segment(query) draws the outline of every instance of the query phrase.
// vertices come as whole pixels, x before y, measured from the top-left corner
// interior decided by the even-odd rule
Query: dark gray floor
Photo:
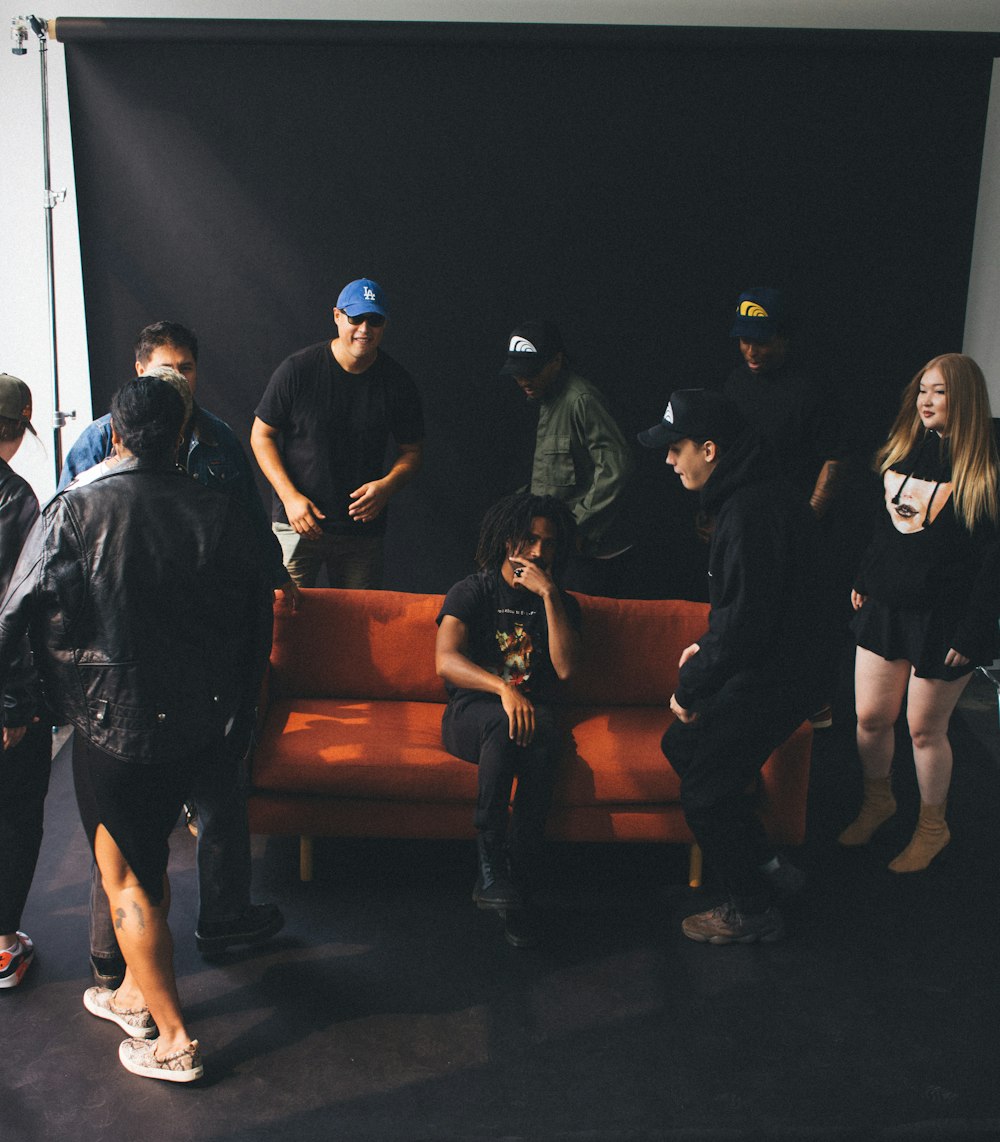
[[[681,918],[713,901],[684,887],[684,853],[655,847],[560,846],[553,855],[548,940],[538,951],[514,951],[502,941],[498,920],[469,904],[472,870],[468,846],[445,843],[324,842],[317,845],[316,881],[302,886],[296,879],[296,845],[286,840],[255,841],[258,895],[283,904],[288,928],[267,949],[206,965],[193,948],[193,844],[184,830],[176,832],[172,868],[178,978],[189,1021],[205,1048],[206,1080],[187,1088],[132,1077],[117,1064],[118,1028],[90,1017],[80,1004],[87,978],[85,901],[90,858],[77,820],[66,752],[55,763],[41,863],[24,922],[39,950],[22,987],[0,993],[4,1047],[0,1099],[1,1142],[196,1139],[494,1140],[995,1139],[1000,1135],[1000,1099],[996,1077],[1000,737],[994,691],[979,681],[952,728],[957,761],[950,812],[954,843],[926,874],[896,877],[884,865],[907,841],[916,812],[912,764],[900,750],[900,812],[865,852],[840,851],[832,839],[855,808],[859,778],[849,721],[815,739],[809,840],[795,858],[812,874],[811,891],[790,916],[790,938],[771,946],[714,948],[690,943],[678,931]]]

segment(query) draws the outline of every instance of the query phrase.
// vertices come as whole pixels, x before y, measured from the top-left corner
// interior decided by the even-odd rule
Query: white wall
[[[13,462],[45,499],[54,489],[51,380],[42,180],[41,112],[38,44],[33,36],[26,57],[14,57],[7,44],[0,44],[0,203],[3,231],[0,265],[0,370],[21,376],[32,388],[41,443],[28,441]],[[373,19],[803,27],[1000,32],[1000,5],[994,0],[840,0],[835,6],[821,0],[598,0],[369,0],[364,13]],[[63,434],[64,451],[91,418],[88,369],[63,50],[56,41],[48,47],[53,188],[68,188],[67,201],[53,210],[61,408],[78,412]],[[1000,64],[994,66],[994,81],[972,271],[965,349],[979,360],[991,381],[995,412],[1000,412],[1000,326],[995,313],[1000,295]],[[287,0],[281,7],[265,0],[215,0],[210,9],[213,18],[356,19],[359,5],[345,0]],[[59,16],[143,17],[205,19],[207,4],[173,0],[119,2],[108,0],[95,8],[58,9]],[[122,346],[122,370],[131,368],[129,346]],[[4,27],[16,16],[32,12],[25,8],[9,11]],[[136,161],[156,161],[156,156],[140,156]]]

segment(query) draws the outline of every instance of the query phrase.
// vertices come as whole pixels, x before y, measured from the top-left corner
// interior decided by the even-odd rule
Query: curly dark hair
[[[188,350],[196,363],[198,358],[198,340],[194,331],[176,322],[168,321],[160,321],[147,326],[141,330],[135,344],[135,360],[145,367],[156,349],[166,345]]]
[[[552,496],[537,496],[525,491],[507,496],[491,507],[483,518],[475,559],[478,569],[499,571],[507,557],[508,547],[515,551],[530,540],[532,520],[539,517],[547,519],[555,530],[556,550],[552,571],[557,578],[564,569],[572,549],[575,532],[575,521],[563,502]]]
[[[112,397],[110,413],[113,427],[126,449],[136,456],[167,462],[175,459],[179,440],[185,418],[184,404],[177,390],[167,381],[152,375],[142,375],[125,382]]]

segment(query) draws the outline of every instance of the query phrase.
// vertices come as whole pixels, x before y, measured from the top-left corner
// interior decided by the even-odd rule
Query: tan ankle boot
[[[916,829],[908,845],[888,866],[890,870],[899,873],[920,871],[926,869],[935,856],[945,848],[950,840],[950,832],[944,817],[946,804],[930,805],[922,803]]]
[[[862,805],[857,817],[838,837],[839,843],[845,846],[858,846],[868,843],[876,829],[893,816],[896,810],[896,803],[891,790],[891,776],[884,778],[864,779],[864,793]]]

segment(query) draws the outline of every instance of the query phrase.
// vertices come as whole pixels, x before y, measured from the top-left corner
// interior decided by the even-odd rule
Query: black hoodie
[[[814,516],[794,487],[779,474],[779,464],[767,441],[747,431],[720,459],[701,492],[701,509],[714,519],[709,558],[709,599],[711,606],[708,631],[698,640],[700,651],[682,667],[675,698],[682,707],[695,710],[730,680],[741,676],[748,685],[795,685],[818,693],[828,670],[831,643],[830,594],[818,555],[818,527]]]

